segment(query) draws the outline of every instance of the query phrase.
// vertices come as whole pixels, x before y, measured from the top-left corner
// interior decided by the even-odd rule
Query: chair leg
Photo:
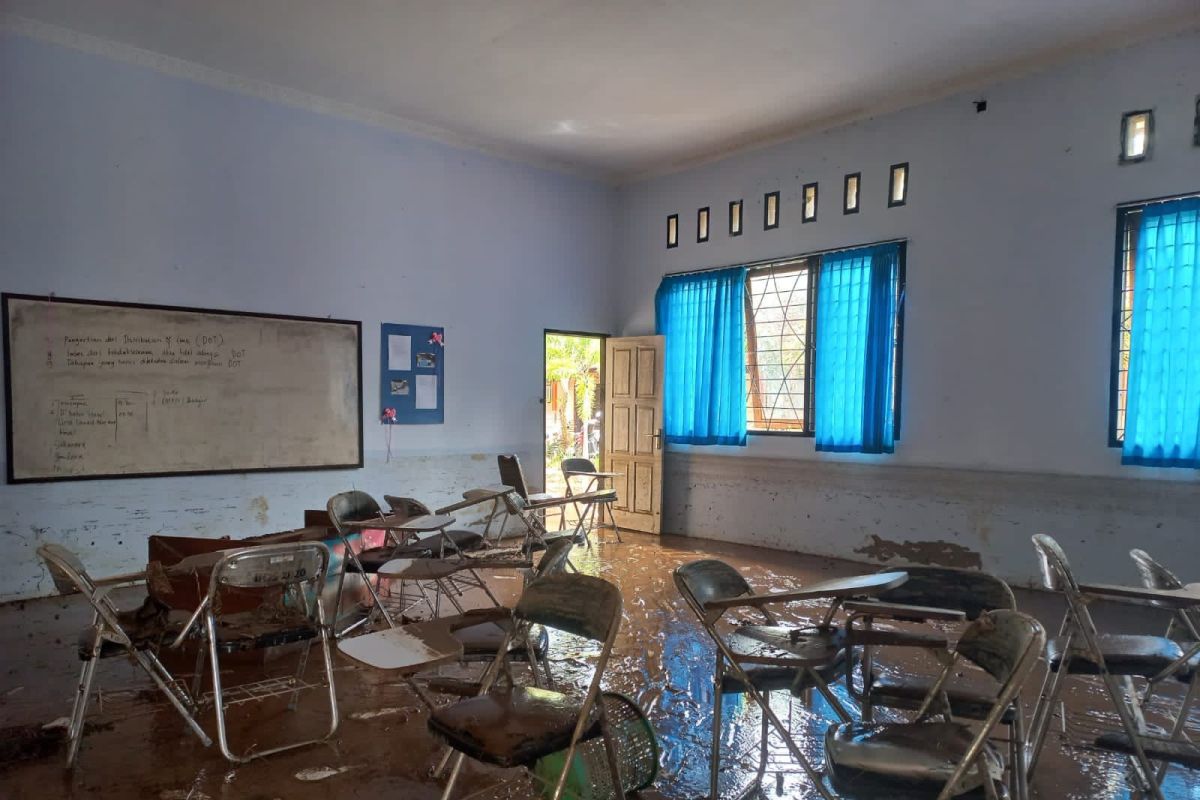
[[[722,694],[724,661],[722,653],[718,651],[716,657],[716,664],[714,684],[713,715],[711,738],[710,771],[710,787],[709,800],[718,800],[719,796],[718,789],[723,702]]]
[[[1050,670],[1049,666],[1037,701],[1029,731],[1027,774],[1026,780],[1031,781],[1035,772],[1058,698],[1061,693],[1070,662],[1069,656],[1064,656],[1057,671]],[[1069,651],[1064,647],[1064,653]]]
[[[236,763],[244,760],[234,755],[230,750],[226,731],[222,685],[220,671],[215,622],[211,613],[206,617],[206,631],[209,642],[208,650],[213,694],[213,702],[217,727],[218,741],[220,749],[225,758]]]
[[[288,705],[288,710],[294,712],[297,707],[304,675],[309,657],[312,643],[311,639],[305,641],[299,659],[297,670],[294,677],[295,690],[293,692]]]
[[[213,743],[193,714],[193,709],[188,707],[180,697],[171,675],[156,657],[152,654],[134,650],[132,654],[137,664],[145,671],[160,690],[164,693],[188,726],[197,736],[206,748]]]
[[[1133,764],[1143,785],[1155,800],[1164,800],[1161,789],[1154,780],[1154,771],[1142,746],[1140,735],[1144,732],[1138,728],[1133,715],[1121,694],[1120,689],[1114,677],[1106,670],[1101,673],[1102,679],[1127,735],[1129,736],[1134,752]]]
[[[99,632],[97,631],[96,642],[92,650],[91,657],[85,660],[82,667],[68,730],[69,742],[67,761],[67,768],[72,768],[78,752],[82,736],[87,705],[89,704],[92,685],[98,660],[99,642]]]
[[[455,754],[454,763],[452,768],[442,795],[442,800],[448,800],[451,796],[455,784],[461,771],[465,758],[465,753],[459,752]]]

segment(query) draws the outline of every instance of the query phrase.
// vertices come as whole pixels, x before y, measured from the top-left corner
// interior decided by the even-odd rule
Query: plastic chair
[[[544,757],[563,750],[562,767],[551,795],[552,800],[560,799],[578,745],[599,737],[603,739],[612,785],[621,786],[621,774],[604,705],[597,702],[601,684],[621,620],[622,597],[617,586],[596,577],[578,574],[549,576],[529,584],[513,611],[513,624],[485,675],[480,695],[433,711],[427,726],[458,753],[442,797],[449,799],[466,756],[503,767],[532,767]],[[508,647],[512,640],[527,632],[535,624],[601,643],[601,648],[589,686],[582,700],[550,689],[514,686],[508,667]]]
[[[936,680],[936,673],[882,673],[873,667],[877,646],[925,649],[940,659],[948,648],[945,635],[934,631],[879,631],[870,627],[879,619],[918,623],[952,620],[952,615],[937,612],[946,611],[962,614],[962,620],[973,621],[988,612],[998,610],[1017,611],[1016,600],[1010,587],[1002,579],[979,571],[931,566],[907,566],[908,580],[900,586],[880,593],[876,601],[848,603],[847,647],[860,647],[861,692],[855,689],[848,670],[846,683],[852,695],[860,699],[863,722],[872,721],[874,707],[910,710],[919,709]],[[982,721],[989,715],[999,686],[984,670],[971,670],[944,694],[954,718]],[[1011,795],[1018,800],[1028,797],[1025,763],[1025,718],[1018,696],[999,722],[1008,727]],[[860,620],[867,627],[858,628]]]
[[[101,659],[125,654],[146,673],[205,746],[211,745],[211,740],[196,721],[196,701],[159,661],[155,651],[169,632],[160,609],[150,606],[151,614],[143,613],[148,604],[132,612],[121,612],[107,595],[116,587],[132,583],[135,579],[98,586],[74,553],[58,544],[41,544],[36,552],[46,566],[57,590],[63,595],[79,593],[87,599],[93,610],[92,625],[81,634],[77,649],[82,667],[68,728],[67,768],[71,768],[75,763],[81,740],[97,664]]]
[[[1016,611],[1000,610],[986,612],[964,630],[948,661],[921,704],[916,721],[884,724],[845,723],[828,728],[825,738],[826,763],[832,783],[843,797],[875,798],[900,794],[906,798],[927,797],[939,800],[980,794],[992,800],[1000,797],[1005,768],[1004,758],[988,738],[1013,704],[1045,646],[1045,631],[1034,618]],[[990,674],[1000,686],[983,721],[972,725],[954,720],[946,695],[962,660],[970,661]]]
[[[828,681],[836,679],[847,666],[839,632],[831,630],[806,631],[804,636],[794,636],[794,629],[778,626],[776,618],[765,608],[755,605],[767,625],[742,625],[726,635],[716,628],[722,613],[706,610],[706,604],[754,594],[750,586],[736,569],[720,560],[704,559],[680,566],[673,573],[674,582],[705,631],[717,646],[714,674],[712,740],[710,776],[710,798],[720,797],[718,783],[721,753],[722,694],[747,693],[762,710],[759,765],[756,779],[751,788],[760,784],[767,765],[769,726],[775,729],[824,798],[831,797],[822,784],[820,775],[798,748],[788,730],[775,714],[765,696],[768,692],[786,690],[796,697],[815,687],[830,701],[832,707],[840,713],[840,706],[828,686]],[[764,646],[764,640],[789,643],[786,651],[778,647]]]
[[[1034,712],[1030,730],[1029,774],[1033,774],[1067,675],[1099,676],[1127,739],[1133,766],[1142,785],[1156,800],[1163,799],[1140,735],[1145,733],[1132,677],[1159,680],[1165,672],[1186,667],[1180,646],[1167,637],[1147,635],[1112,635],[1099,633],[1087,607],[1087,601],[1073,575],[1063,551],[1052,537],[1039,534],[1032,537],[1046,588],[1061,593],[1067,604],[1059,635],[1047,643],[1046,658],[1049,666]],[[1097,744],[1104,744],[1105,736]]]
[[[339,718],[325,607],[320,598],[331,556],[324,543],[310,542],[258,546],[226,552],[214,566],[206,595],[172,645],[178,647],[196,627],[203,625],[202,645],[210,663],[219,745],[224,756],[232,762],[239,763],[325,741],[337,731]],[[236,702],[292,694],[291,708],[295,708],[313,640],[319,640],[323,657],[331,715],[329,729],[323,737],[288,744],[261,751],[235,754],[229,746],[225,717],[226,693],[235,692]],[[291,644],[304,643],[294,679],[275,682],[260,682],[238,687],[224,687],[219,656]],[[223,588],[262,590],[265,600],[259,610],[230,614],[222,612],[220,599]],[[278,595],[272,608],[271,595]]]
[[[578,457],[562,459],[561,468],[566,486],[566,496],[573,496],[572,477],[588,477],[588,482],[583,490],[585,494],[604,487],[605,482],[612,479],[609,475],[600,475],[595,465],[590,459]],[[613,515],[612,506],[617,499],[615,492],[610,497],[584,502],[589,505],[596,504],[598,509],[593,516],[594,527],[602,527],[606,512],[619,543],[622,541],[619,528]],[[574,503],[577,517],[582,518],[578,503]]]

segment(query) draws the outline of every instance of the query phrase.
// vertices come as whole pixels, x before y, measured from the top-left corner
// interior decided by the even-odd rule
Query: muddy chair
[[[545,796],[558,800],[562,795],[578,745],[596,738],[603,739],[611,785],[622,786],[618,756],[603,703],[596,702],[622,616],[622,601],[619,589],[605,580],[585,575],[552,575],[530,583],[512,612],[513,627],[508,630],[483,678],[480,695],[432,711],[427,727],[457,752],[442,798],[449,800],[466,756],[502,767],[531,767],[545,756],[564,751],[561,770],[551,794]],[[600,643],[601,647],[589,685],[582,698],[549,689],[514,686],[508,662],[509,645],[536,625],[558,630]]]
[[[598,471],[594,463],[588,458],[563,458],[561,468],[566,488],[566,496],[575,496],[572,484],[572,478],[586,478],[587,482],[583,489],[583,494],[588,494],[594,491],[605,489],[604,484],[619,476],[618,473]],[[616,522],[612,508],[618,498],[615,492],[593,501],[585,501],[583,510],[578,503],[573,503],[578,519],[591,510],[586,507],[590,504],[596,504],[597,508],[592,511],[592,527],[599,528],[604,526],[604,519],[606,515],[618,541],[622,541],[619,527]],[[565,519],[565,512],[560,519]]]
[[[418,538],[413,544],[427,544],[436,557],[454,552],[470,552],[484,548],[484,538],[483,534],[467,530],[458,529],[441,531]],[[393,514],[401,516],[415,517],[434,514],[425,504],[412,498],[384,494],[384,499]]]
[[[257,546],[225,552],[213,567],[207,593],[172,644],[178,648],[195,630],[201,632],[201,657],[206,653],[210,664],[214,706],[220,750],[229,761],[239,763],[324,741],[336,732],[339,719],[330,647],[330,630],[320,592],[325,583],[330,556],[328,548],[318,541]],[[290,709],[296,708],[312,642],[320,642],[330,709],[330,724],[324,736],[257,751],[234,754],[229,745],[225,715],[227,705],[282,696],[291,695]],[[297,670],[293,678],[269,679],[232,687],[225,686],[219,656],[298,643],[302,646]],[[264,601],[259,609],[231,614],[222,612],[221,595],[224,588],[262,591]]]
[[[857,648],[861,690],[853,684],[853,670],[847,670],[847,688],[859,700],[863,722],[872,722],[875,707],[913,711],[920,709],[941,670],[892,672],[877,669],[876,651],[898,648],[925,650],[931,657],[930,666],[945,661],[949,653],[948,636],[931,626],[918,629],[876,629],[877,621],[948,625],[977,620],[987,612],[998,610],[1017,611],[1016,600],[1010,587],[998,577],[974,570],[929,566],[906,566],[908,580],[900,586],[880,593],[875,600],[847,602],[846,647]],[[978,722],[986,720],[1000,688],[994,679],[983,669],[964,669],[964,675],[944,692],[953,718]],[[1025,719],[1018,694],[999,720],[1007,728],[1010,795],[1015,800],[1028,798],[1025,763]]]
[[[1174,607],[1165,636],[1178,643],[1183,651],[1181,656],[1157,675],[1149,678],[1142,700],[1143,704],[1160,681],[1171,680],[1186,682],[1187,688],[1185,695],[1171,722],[1168,735],[1148,735],[1141,738],[1147,757],[1160,763],[1154,776],[1155,783],[1162,785],[1169,764],[1174,763],[1189,769],[1200,769],[1200,749],[1187,734],[1186,727],[1188,716],[1200,692],[1200,608]],[[1142,549],[1132,549],[1130,554],[1147,589],[1165,592],[1177,592],[1185,589],[1184,583]],[[1096,742],[1099,747],[1127,754],[1134,753],[1131,740],[1125,733],[1113,732],[1100,736]]]
[[[98,662],[102,659],[120,655],[129,657],[154,683],[206,747],[212,743],[196,719],[196,701],[159,660],[155,652],[168,633],[164,609],[158,609],[150,599],[138,610],[121,612],[108,596],[112,590],[140,579],[131,578],[118,582],[98,582],[90,577],[80,560],[70,551],[58,544],[42,544],[36,551],[46,566],[57,590],[64,595],[79,593],[87,599],[93,610],[92,625],[80,635],[77,654],[83,663],[68,728],[67,768],[74,766],[82,736],[86,715]]]
[[[1135,677],[1150,681],[1184,665],[1183,652],[1178,644],[1165,636],[1100,634],[1086,605],[1098,595],[1090,590],[1085,594],[1073,575],[1063,551],[1052,537],[1040,534],[1032,537],[1046,588],[1063,594],[1067,607],[1058,636],[1048,642],[1046,654],[1048,669],[1033,715],[1030,731],[1029,774],[1033,775],[1067,676],[1099,676],[1106,694],[1119,718],[1137,781],[1156,800],[1163,798],[1142,739],[1146,731],[1133,681]],[[1111,600],[1121,601],[1120,596],[1109,596]],[[1098,743],[1108,740],[1103,735]]]
[[[831,798],[817,771],[798,748],[787,728],[770,707],[768,694],[777,691],[788,691],[794,696],[802,696],[814,688],[821,692],[843,721],[849,720],[827,683],[836,679],[846,670],[846,658],[839,631],[833,630],[798,631],[779,625],[774,615],[760,604],[749,605],[760,613],[766,625],[743,625],[724,633],[716,626],[725,609],[709,610],[707,604],[753,595],[751,587],[736,569],[722,561],[707,559],[682,565],[673,572],[675,585],[717,648],[713,687],[713,718],[711,736],[710,800],[720,797],[718,783],[722,750],[722,695],[747,693],[762,711],[759,762],[756,780],[739,794],[744,797],[760,785],[767,766],[769,734],[772,726],[824,798]]]
[[[945,665],[918,708],[916,721],[878,724],[863,722],[838,724],[825,731],[826,764],[832,783],[842,797],[880,798],[897,796],[943,800],[964,797],[983,797],[994,800],[1002,796],[1006,764],[1000,751],[988,739],[1012,706],[1045,646],[1045,633],[1040,624],[1030,616],[1011,610],[987,611],[965,629]],[[964,660],[981,668],[996,680],[998,688],[982,721],[969,723],[956,720],[949,696]]]

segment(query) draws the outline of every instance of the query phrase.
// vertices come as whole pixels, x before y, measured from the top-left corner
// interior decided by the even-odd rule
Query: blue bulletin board
[[[444,420],[444,327],[382,323],[381,328],[380,420],[384,424],[442,424]]]

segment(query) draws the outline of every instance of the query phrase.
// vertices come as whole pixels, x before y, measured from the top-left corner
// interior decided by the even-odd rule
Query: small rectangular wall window
[[[1195,110],[1193,140],[1193,145],[1200,148],[1200,95],[1196,97]]]
[[[673,214],[668,217],[667,222],[667,249],[678,247],[678,214]]]
[[[1125,113],[1122,117],[1121,130],[1121,146],[1120,163],[1135,163],[1149,158],[1153,131],[1153,113],[1150,109]]]
[[[776,191],[768,193],[764,196],[764,230],[769,230],[779,228],[779,205],[780,193]]]
[[[909,164],[906,162],[892,165],[890,170],[888,207],[902,206],[906,204],[907,198]]]
[[[859,194],[861,177],[861,173],[854,173],[845,175],[844,182],[844,191],[843,214],[854,214],[859,212]]]
[[[710,211],[709,207],[705,207],[698,210],[697,215],[697,243],[703,243],[709,241],[709,223]]]
[[[818,183],[810,183],[803,186],[803,198],[802,223],[814,222],[817,218],[818,196]]]
[[[742,233],[742,218],[743,200],[738,200],[729,202],[729,211],[728,230],[730,236],[740,236]]]

